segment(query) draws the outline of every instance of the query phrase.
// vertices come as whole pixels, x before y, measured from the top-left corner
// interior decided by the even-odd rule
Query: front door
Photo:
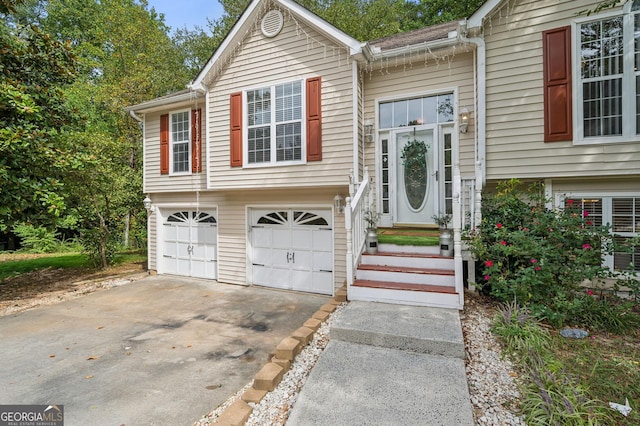
[[[393,150],[395,170],[391,193],[395,209],[394,220],[395,224],[411,225],[434,224],[433,216],[438,214],[439,192],[438,176],[439,152],[437,141],[433,128],[425,128],[419,129],[413,128],[409,130],[396,131],[391,134],[391,141],[396,146]]]

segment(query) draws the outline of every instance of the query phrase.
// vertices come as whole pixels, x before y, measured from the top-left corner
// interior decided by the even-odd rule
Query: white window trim
[[[191,132],[192,128],[192,124],[191,122],[192,118],[191,109],[183,109],[169,112],[169,155],[170,175],[176,176],[187,175],[192,175],[192,137]],[[188,120],[188,138],[187,142],[188,148],[188,166],[187,171],[181,172],[174,172],[174,144],[172,128],[174,114],[185,113],[183,112],[187,112]],[[180,143],[185,143],[181,141]]]
[[[623,15],[623,28],[629,27],[633,28],[633,16],[630,12],[632,1],[628,1],[624,6],[623,10],[603,13],[596,15],[573,20],[571,24],[572,37],[571,41],[572,53],[572,92],[574,137],[573,145],[584,145],[640,142],[640,135],[636,134],[635,121],[636,108],[635,103],[635,97],[630,93],[636,93],[635,82],[635,73],[626,69],[629,62],[634,63],[634,46],[633,31],[623,31],[623,43],[624,47],[623,58],[623,76],[622,89],[623,97],[622,101],[623,121],[622,136],[616,136],[584,137],[583,118],[583,92],[581,88],[580,37],[578,27],[583,24]]]
[[[306,138],[306,132],[307,122],[306,115],[307,111],[306,106],[306,78],[293,78],[293,79],[274,82],[244,89],[242,92],[242,100],[243,156],[243,168],[258,168],[277,167],[306,164],[307,160],[306,151],[307,147]],[[275,86],[294,82],[300,82],[301,86],[301,103],[302,107],[301,118],[301,159],[288,161],[276,161],[276,145],[275,140],[276,136],[275,127],[277,124],[275,121]],[[249,129],[248,118],[248,114],[247,93],[254,90],[264,89],[269,88],[272,92],[271,122],[268,124],[272,127],[271,136],[271,162],[253,163],[249,163],[248,138]]]
[[[640,198],[640,192],[619,191],[604,191],[600,192],[570,192],[556,193],[555,200],[555,204],[557,208],[562,208],[564,199],[584,199],[597,198],[602,199],[602,216],[603,226],[611,226],[613,217],[612,204],[613,198]],[[612,255],[603,256],[603,264],[602,265],[607,267],[608,269],[613,270],[614,260]],[[612,236],[615,233],[611,232]]]

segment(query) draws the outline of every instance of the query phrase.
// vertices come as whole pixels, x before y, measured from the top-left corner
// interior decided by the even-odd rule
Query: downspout
[[[361,123],[359,117],[359,97],[358,72],[357,67],[358,69],[357,60],[352,60],[352,86],[354,90],[354,96],[352,96],[353,122],[353,132],[352,137],[354,142],[353,145],[354,152],[353,161],[353,174],[355,181],[360,182],[359,178],[360,174],[360,154],[359,150],[360,132]],[[349,191],[351,194],[351,187]],[[350,182],[351,184],[355,182]],[[364,150],[363,155],[364,157]]]
[[[477,97],[476,120],[477,129],[476,154],[476,162],[480,165],[481,175],[480,184],[483,189],[486,183],[486,48],[484,39],[480,37],[465,37],[468,30],[466,27],[467,23],[465,20],[464,27],[464,32],[460,30],[460,41],[477,45]]]
[[[136,115],[135,111],[131,110],[129,110],[129,115],[134,119],[139,122],[139,123],[144,124],[144,119],[141,117],[137,115]]]

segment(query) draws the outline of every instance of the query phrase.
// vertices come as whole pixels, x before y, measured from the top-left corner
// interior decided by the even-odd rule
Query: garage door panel
[[[331,212],[327,209],[308,210],[304,209],[291,209],[287,210],[251,210],[252,232],[251,236],[253,271],[253,284],[327,294],[333,294],[333,232],[331,228]],[[269,259],[266,252],[272,254]]]
[[[176,227],[177,233],[176,240],[179,241],[189,243],[190,241],[190,237],[191,231],[189,226],[177,225]]]
[[[313,291],[313,283],[308,271],[292,270],[291,275],[292,287],[290,288],[300,291],[305,291],[309,292]]]
[[[297,249],[293,249],[292,254],[292,263],[291,268],[296,270],[300,270],[311,271],[313,268],[313,253],[310,251],[306,251]]]
[[[163,244],[162,251],[162,272],[172,274],[205,278],[216,279],[217,256],[217,223],[215,219],[215,211],[198,212],[185,210],[177,212],[173,210],[168,212],[162,229],[163,233],[162,240]]]
[[[332,251],[333,247],[332,236],[332,230],[317,230],[313,232],[312,247],[314,250],[327,251]]]
[[[268,228],[262,228],[256,227],[252,229],[253,240],[253,244],[254,248],[270,248],[272,245],[272,230]]]
[[[333,292],[333,276],[331,272],[321,272],[317,271],[312,273],[312,291],[314,292],[331,295]]]
[[[273,235],[272,242],[272,247],[279,249],[283,249],[287,250],[291,248],[291,234],[289,229],[276,229],[278,228],[272,230]]]
[[[289,250],[279,249],[271,249],[272,255],[271,265],[276,268],[284,269],[288,269],[292,261]]]
[[[164,249],[164,254],[165,256],[176,257],[178,252],[177,249],[177,244],[172,242],[165,242]]]
[[[211,244],[215,243],[217,231],[216,227],[209,225],[201,225],[197,228],[193,228],[191,242],[196,244],[201,243]]]
[[[187,243],[183,242],[179,242],[175,244],[177,248],[177,254],[176,255],[180,258],[188,258],[190,255],[189,251],[190,245],[187,241]]]
[[[332,253],[328,252],[315,252],[313,258],[313,271],[332,271],[333,257]]]
[[[253,270],[253,278],[254,284],[263,285],[268,285],[271,281],[271,268],[266,267],[258,265],[254,265]]]
[[[175,225],[171,225],[165,224],[163,228],[165,241],[166,240],[171,241],[175,241],[177,238],[177,229]]]
[[[311,250],[313,243],[313,231],[309,229],[298,229],[294,228],[291,233],[292,233],[292,246],[289,246],[294,250]]]
[[[253,254],[253,263],[262,265],[270,267],[272,263],[272,252],[270,248],[254,247]]]

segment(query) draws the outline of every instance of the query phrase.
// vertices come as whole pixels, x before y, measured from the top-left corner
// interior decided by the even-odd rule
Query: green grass
[[[613,424],[623,426],[640,425],[640,331],[632,335],[621,335],[596,333],[585,339],[567,339],[560,336],[558,330],[552,330],[547,326],[542,326],[523,309],[513,304],[502,307],[494,322],[493,332],[499,335],[512,359],[522,370],[522,409],[528,424],[535,425],[559,424],[566,425],[594,425]],[[631,414],[626,418],[609,407],[608,402],[624,404],[627,397],[632,408]]]
[[[146,262],[147,258],[146,252],[141,249],[139,250],[132,250],[120,252],[115,255],[113,263],[114,265],[118,265],[128,263],[135,263]]]
[[[4,261],[0,259],[0,280],[11,277],[47,268],[56,269],[64,268],[69,269],[75,268],[92,269],[94,268],[87,254],[78,253],[54,253],[56,254],[39,255],[35,258],[31,259],[9,260]],[[144,262],[147,257],[143,250],[122,251],[114,256],[113,265],[119,265],[129,263],[135,263]]]
[[[40,256],[36,258],[30,259],[0,261],[0,279],[2,279],[27,273],[42,269],[51,268],[55,269],[62,268],[80,268],[91,267],[91,263],[87,255],[79,253],[67,253],[63,254],[59,254]]]
[[[596,334],[586,339],[575,340],[558,337],[554,340],[553,350],[564,365],[566,370],[579,379],[580,383],[584,385],[590,398],[606,402],[624,403],[627,397],[633,410],[627,418],[616,412],[612,412],[612,417],[616,420],[616,424],[621,426],[640,425],[640,344],[637,336],[625,336]]]
[[[425,236],[413,236],[386,234],[379,234],[378,239],[380,244],[410,245],[413,246],[435,246],[439,245],[439,237]]]
[[[381,244],[409,245],[416,246],[439,246],[439,231],[434,229],[414,228],[378,228],[378,239]]]

